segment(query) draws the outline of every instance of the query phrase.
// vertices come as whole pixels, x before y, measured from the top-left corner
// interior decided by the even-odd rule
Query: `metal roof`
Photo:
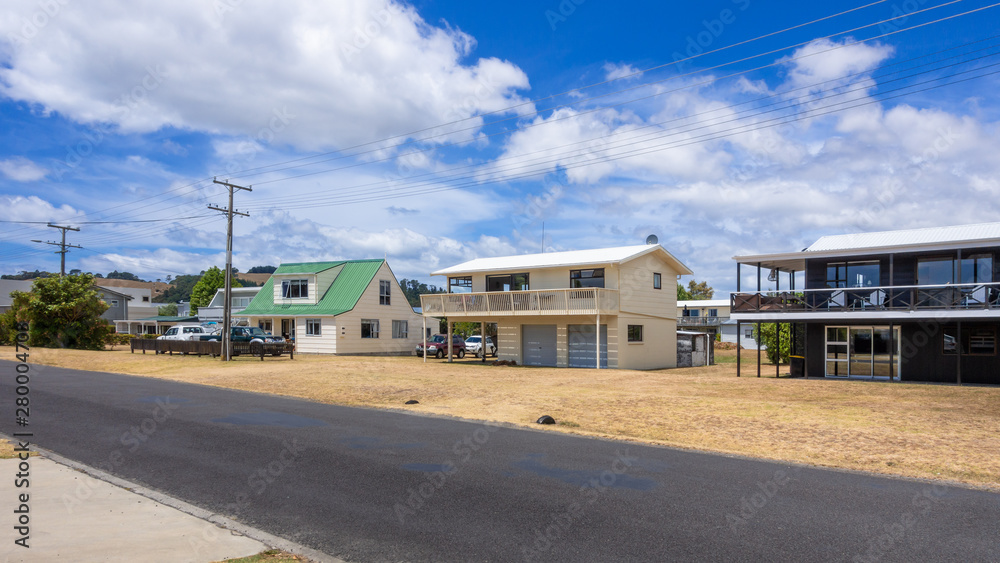
[[[731,305],[730,299],[725,299],[692,300],[678,300],[677,304],[679,308],[688,307],[727,307]]]
[[[381,259],[329,262],[284,264],[275,271],[275,275],[287,273],[296,274],[304,273],[315,274],[342,265],[343,269],[339,272],[331,285],[322,296],[317,304],[278,305],[274,303],[273,277],[264,284],[257,295],[239,315],[244,316],[259,316],[338,315],[353,309],[385,261]]]
[[[1000,246],[1000,223],[982,223],[955,226],[824,236],[802,251],[756,255],[734,256],[734,260],[744,264],[760,263],[763,268],[799,271],[804,269],[805,259],[846,257],[905,252],[932,251],[993,246]]]
[[[198,322],[198,316],[154,316],[135,320],[136,321],[146,321],[169,322]],[[120,322],[127,322],[129,321],[123,320]]]
[[[805,252],[840,250],[851,250],[867,248],[879,248],[991,240],[995,243],[1000,243],[1000,222],[891,231],[824,236],[808,247]]]
[[[651,252],[662,252],[666,261],[676,269],[678,274],[691,275],[692,271],[660,245],[637,245],[633,246],[519,255],[476,259],[434,272],[430,275],[448,275],[460,273],[467,273],[576,266],[598,266],[606,264],[625,262]]]

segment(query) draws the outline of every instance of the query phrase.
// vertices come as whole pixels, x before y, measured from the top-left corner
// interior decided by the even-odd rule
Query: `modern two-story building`
[[[884,380],[1000,384],[997,338],[1000,327],[1000,222],[949,227],[825,236],[802,251],[733,257],[737,264],[737,292],[731,295],[731,316],[742,325],[761,323],[790,323],[794,355],[802,359],[795,371],[810,377],[880,379]],[[756,279],[755,290],[748,292],[739,287],[748,266]],[[774,285],[768,292],[761,288],[762,275]]]
[[[476,259],[437,271],[431,275],[447,277],[448,294],[421,295],[422,312],[424,319],[446,317],[450,326],[455,322],[497,323],[498,358],[535,366],[643,369],[667,368],[676,366],[676,279],[693,272],[660,245],[647,245]]]

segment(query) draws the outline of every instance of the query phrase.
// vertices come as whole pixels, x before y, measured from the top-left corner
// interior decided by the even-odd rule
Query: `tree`
[[[195,284],[191,292],[190,309],[192,315],[197,314],[198,307],[203,307],[208,305],[216,294],[217,290],[224,287],[225,283],[225,273],[219,268],[214,266],[206,271],[199,281]],[[232,279],[232,287],[242,287],[238,280]]]
[[[420,307],[420,302],[419,295],[423,294],[442,293],[447,292],[442,288],[424,283],[414,279],[408,279],[404,278],[399,280],[400,286],[409,304],[413,307]]]
[[[58,274],[38,270],[32,272],[22,271],[18,274],[7,274],[0,276],[0,279],[21,280],[31,280],[39,278],[56,276]]]
[[[116,279],[132,281],[143,281],[137,276],[129,272],[120,272],[116,270],[111,272],[107,275],[105,279]]]
[[[763,322],[760,326],[760,332],[758,340],[757,326],[754,322],[753,327],[754,339],[759,341],[762,345],[766,346],[766,354],[769,360],[773,364],[778,363],[779,359],[778,355],[780,351],[780,362],[788,364],[791,353],[791,325],[787,323],[781,323],[780,328],[781,332],[780,345],[777,341],[777,336],[775,330],[775,323],[771,322]]]
[[[182,301],[190,301],[192,290],[201,277],[200,275],[180,275],[172,280],[171,284],[159,298],[162,302],[175,303]]]
[[[247,273],[252,274],[262,273],[271,274],[277,269],[275,266],[268,265],[266,266],[255,266],[249,269]]]
[[[160,316],[178,316],[178,308],[176,303],[171,303],[166,305],[158,307],[158,312],[156,313]]]
[[[678,301],[687,300],[691,300],[692,298],[690,294],[684,287],[682,284],[678,283],[677,286],[677,297]]]
[[[39,278],[33,283],[31,292],[11,292],[13,319],[29,322],[28,346],[72,348],[102,350],[109,335],[115,330],[101,315],[108,309],[108,305],[102,300],[93,284],[94,276],[87,274],[61,277]]]
[[[704,300],[711,299],[714,294],[714,289],[709,286],[706,281],[698,283],[693,280],[689,282],[687,291],[691,300]]]

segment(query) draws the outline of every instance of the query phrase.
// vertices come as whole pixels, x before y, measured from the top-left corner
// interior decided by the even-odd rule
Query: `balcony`
[[[420,296],[423,316],[465,317],[475,318],[503,316],[556,315],[580,315],[617,314],[619,310],[619,292],[615,290],[589,288],[585,289],[560,289],[473,293],[425,294]]]
[[[677,316],[678,327],[716,327],[721,325],[722,321],[727,320],[724,317],[712,316],[699,317],[695,316]]]
[[[731,295],[731,313],[779,313],[858,312],[891,312],[961,310],[1000,310],[1000,283],[964,284],[850,288],[829,288],[782,292],[740,293]]]

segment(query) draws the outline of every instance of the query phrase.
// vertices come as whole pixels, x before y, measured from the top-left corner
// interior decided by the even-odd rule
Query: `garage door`
[[[522,357],[524,365],[535,366],[549,366],[553,367],[557,365],[556,338],[556,325],[522,325]]]
[[[595,325],[568,325],[569,351],[569,367],[595,368],[596,350]],[[607,368],[607,325],[601,325],[600,354],[601,368]]]

